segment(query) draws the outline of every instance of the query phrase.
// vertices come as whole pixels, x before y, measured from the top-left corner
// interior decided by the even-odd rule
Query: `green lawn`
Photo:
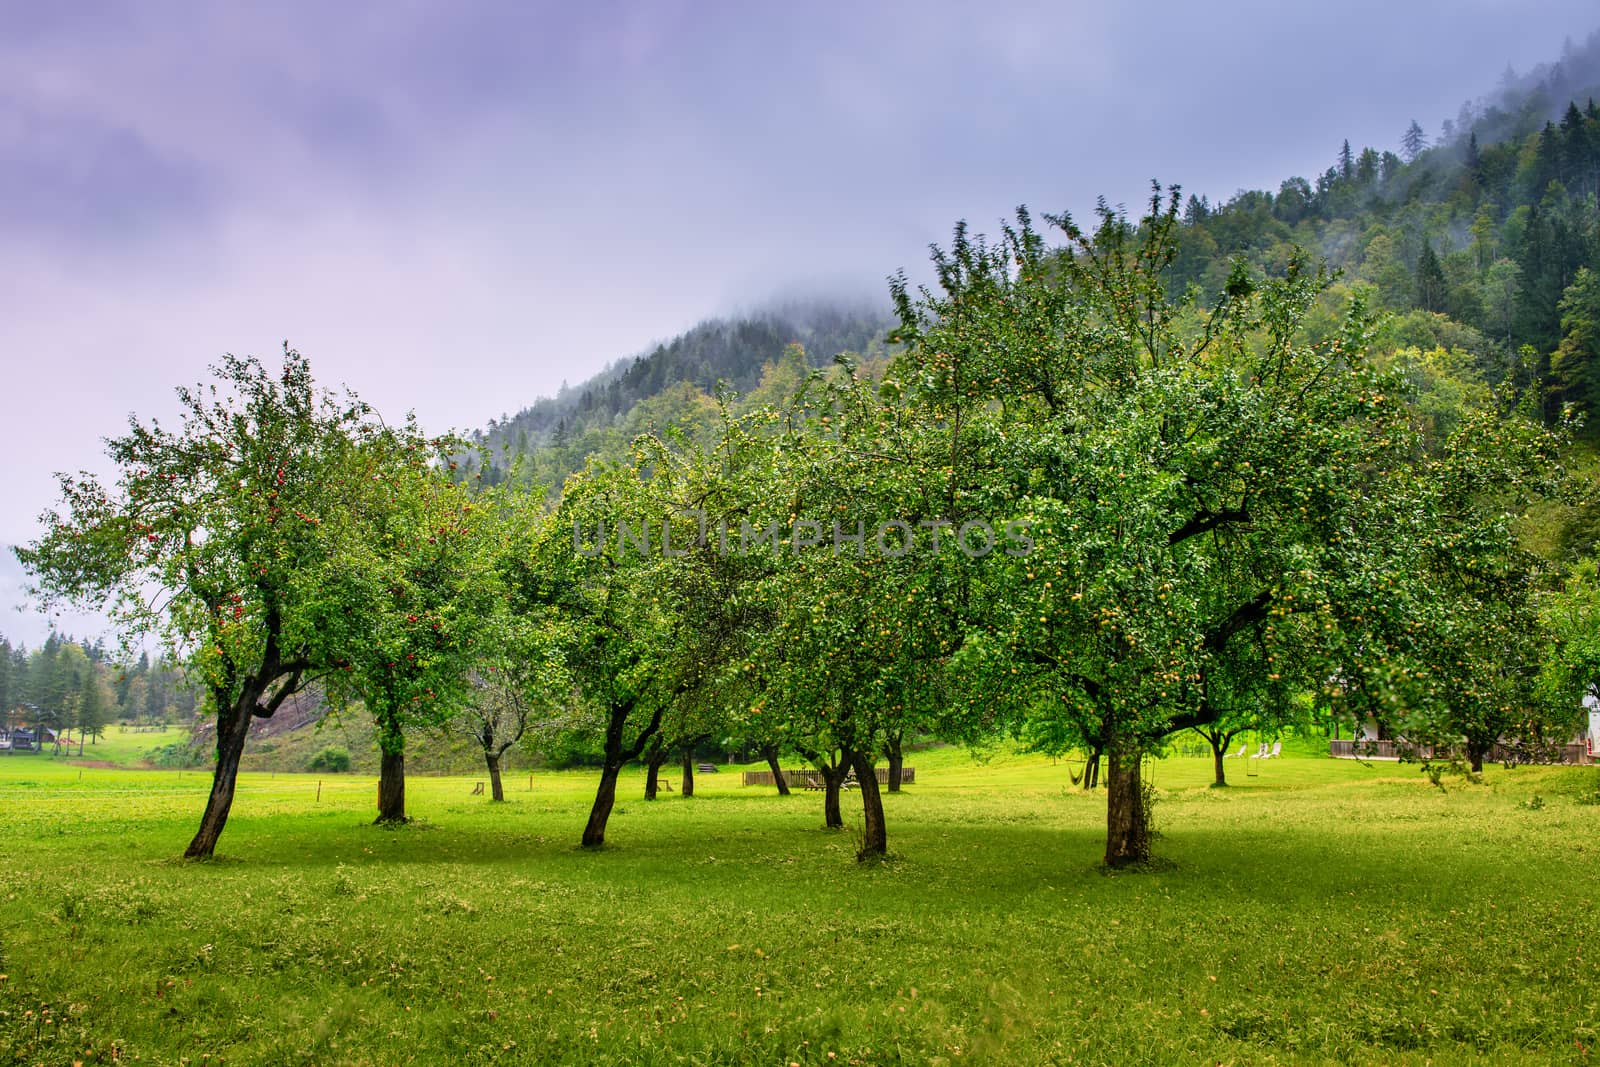
[[[913,756],[921,782],[887,801],[892,862],[858,869],[850,835],[821,832],[820,795],[741,788],[736,774],[699,775],[696,799],[638,800],[643,775],[629,775],[603,853],[576,850],[594,780],[576,772],[514,777],[502,807],[469,795],[474,777],[413,779],[408,798],[419,823],[395,830],[372,828],[373,779],[306,775],[246,775],[216,863],[174,862],[195,826],[209,778],[198,772],[85,769],[43,757],[0,757],[0,1062],[305,1063],[1320,1063],[1582,1063],[1598,1040],[1600,808],[1578,802],[1600,782],[1596,769],[1492,769],[1485,784],[1437,792],[1412,768],[1290,756],[1225,790],[1207,790],[1210,760],[1173,758],[1156,764],[1159,869],[1111,876],[1098,869],[1105,799],[1067,788],[1066,765],[1011,755],[980,765],[947,749]]]
[[[187,728],[175,727],[165,730],[135,730],[112,724],[99,739],[86,739],[82,748],[81,763],[86,764],[114,764],[120,767],[139,767],[154,748],[187,740],[189,734]],[[55,757],[48,746],[43,754],[14,754],[0,752],[0,789],[16,774],[7,772],[7,761],[41,759],[46,763],[63,760],[79,763],[76,733],[72,746],[64,746],[61,756]]]

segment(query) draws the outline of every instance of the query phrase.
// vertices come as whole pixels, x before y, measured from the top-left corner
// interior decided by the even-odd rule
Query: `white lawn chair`
[[[1224,758],[1240,758],[1244,756],[1247,750],[1247,744],[1242,742],[1237,751],[1232,753],[1225,753]]]
[[[1281,754],[1281,741],[1273,743],[1270,751],[1265,753],[1261,758],[1278,758]]]

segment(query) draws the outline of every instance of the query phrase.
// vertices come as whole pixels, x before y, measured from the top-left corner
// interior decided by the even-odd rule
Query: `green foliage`
[[[379,746],[391,753],[402,751],[407,727],[443,725],[463,704],[469,691],[468,671],[498,639],[504,599],[496,557],[501,537],[496,496],[480,498],[447,476],[448,455],[456,450],[449,440],[425,439],[412,424],[372,434],[347,454],[343,479],[359,490],[327,524],[337,548],[301,575],[301,593],[322,640],[339,653],[326,686],[335,704],[359,700],[377,724]]]
[[[826,362],[841,352],[862,353],[869,359],[882,359],[882,336],[891,323],[881,310],[870,306],[797,304],[740,319],[708,321],[630,361],[622,361],[589,381],[493,423],[474,440],[476,454],[463,470],[491,484],[512,476],[555,490],[596,454],[612,462],[625,462],[633,441],[642,434],[663,435],[673,428],[704,445],[715,436],[718,419],[715,397],[725,392],[752,394],[751,407],[779,402],[809,369],[808,359]]]
[[[348,750],[340,746],[328,745],[317,752],[307,764],[307,771],[324,771],[336,773],[346,772],[351,769],[351,756]]]
[[[951,249],[934,254],[941,289],[913,296],[899,285],[905,370],[917,414],[938,428],[959,495],[1029,525],[1035,552],[966,567],[955,677],[972,720],[1000,721],[1044,750],[1148,748],[1172,730],[1199,726],[1219,735],[1288,723],[1298,693],[1317,692],[1344,716],[1360,711],[1444,752],[1463,739],[1474,764],[1499,737],[1541,739],[1567,721],[1567,711],[1533,706],[1543,636],[1534,602],[1540,563],[1521,549],[1511,519],[1555,487],[1561,436],[1503,408],[1469,355],[1438,350],[1373,360],[1371,327],[1357,289],[1342,326],[1312,335],[1304,326],[1329,281],[1292,256],[1282,277],[1261,277],[1237,260],[1223,294],[1209,310],[1172,302],[1165,278],[1177,255],[1178,197],[1157,192],[1138,224],[1103,206],[1092,234],[1065,217],[1050,218],[1066,245],[1052,250],[1024,211],[993,246],[958,227]]]
[[[104,732],[109,716],[104,684],[99,674],[91,669],[86,677],[82,679],[73,725],[80,734],[97,738]]]
[[[1596,269],[1580,268],[1572,284],[1565,291],[1559,304],[1562,339],[1551,360],[1551,373],[1554,385],[1563,401],[1574,405],[1586,412],[1592,412],[1600,398],[1600,263]]]
[[[835,750],[875,757],[889,735],[927,726],[942,709],[941,661],[950,651],[956,605],[949,583],[963,516],[950,509],[951,472],[942,465],[949,456],[932,451],[941,438],[927,432],[931,412],[919,411],[907,400],[905,382],[894,372],[880,385],[843,360],[830,377],[818,376],[813,388],[767,418],[783,427],[775,442],[776,464],[767,474],[774,483],[750,518],[780,528],[786,536],[752,584],[765,626],[749,640],[742,671],[758,696],[750,720],[769,743],[818,756]]]
[[[214,754],[186,740],[177,740],[149,750],[144,760],[154,767],[166,769],[189,769],[209,766],[214,760]]]
[[[210,857],[232,803],[231,781],[253,720],[271,716],[315,673],[349,662],[349,627],[329,625],[339,615],[328,606],[341,587],[330,583],[334,560],[362,558],[366,545],[341,540],[370,534],[356,525],[390,487],[359,459],[402,439],[358,400],[317,389],[307,359],[286,347],[280,371],[272,372],[255,358],[223,357],[210,384],[177,390],[182,413],[178,430],[132,418],[127,434],[105,442],[117,479],[109,488],[90,475],[59,475],[62,504],[42,517],[45,533],[16,554],[34,578],[41,601],[105,605],[127,633],[157,635],[204,685],[217,728],[218,780],[189,855]]]
[[[1395,312],[1407,324],[1379,335],[1379,345],[1462,348],[1473,354],[1490,385],[1509,380],[1516,397],[1531,393],[1553,419],[1561,402],[1590,403],[1589,358],[1582,321],[1596,316],[1572,312],[1585,299],[1572,291],[1583,270],[1600,270],[1600,184],[1594,177],[1595,144],[1600,142],[1600,110],[1588,102],[1594,83],[1566,76],[1564,64],[1553,77],[1507,90],[1497,105],[1479,113],[1468,110],[1432,150],[1416,122],[1405,132],[1403,159],[1390,153],[1346,153],[1315,182],[1290,177],[1276,194],[1249,190],[1222,204],[1185,211],[1167,284],[1173,297],[1196,288],[1205,302],[1224,295],[1228,260],[1239,255],[1268,274],[1281,275],[1295,245],[1313,248],[1375,290],[1375,307]],[[1581,94],[1570,103],[1547,96],[1559,87]],[[1584,62],[1592,72],[1595,45],[1589,43]],[[1532,347],[1532,359],[1518,358],[1524,345]]]

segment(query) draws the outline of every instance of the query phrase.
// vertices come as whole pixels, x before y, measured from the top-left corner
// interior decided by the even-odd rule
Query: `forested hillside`
[[[1330,312],[1361,285],[1380,318],[1380,350],[1440,351],[1452,378],[1499,391],[1505,403],[1529,403],[1553,420],[1567,403],[1586,414],[1600,402],[1600,227],[1600,33],[1580,45],[1569,43],[1561,59],[1520,76],[1507,68],[1496,89],[1429,134],[1418,121],[1397,118],[1393,147],[1339,144],[1330,165],[1315,177],[1288,176],[1275,191],[1247,189],[1218,204],[1203,196],[1188,196],[1176,257],[1167,275],[1173,295],[1216,301],[1237,259],[1272,274],[1281,272],[1295,247],[1310,249],[1343,275],[1326,299]],[[856,305],[796,304],[742,317],[709,320],[637,357],[620,361],[592,379],[494,421],[474,438],[479,453],[464,468],[490,485],[504,479],[512,456],[522,456],[523,476],[554,490],[592,454],[619,455],[634,435],[674,425],[693,431],[709,423],[718,385],[748,395],[790,344],[800,343],[810,366],[825,365],[840,351],[881,358],[889,311],[865,299]]]
[[[480,454],[468,460],[467,470],[492,485],[504,478],[510,456],[526,456],[525,476],[553,489],[594,454],[620,455],[633,436],[672,425],[694,426],[712,411],[712,395],[721,387],[745,394],[759,386],[765,368],[778,361],[789,345],[800,344],[812,366],[822,365],[844,351],[870,358],[882,356],[884,335],[892,322],[887,302],[832,303],[812,302],[784,305],[742,317],[711,319],[637,357],[621,360],[592,379],[492,422],[474,439]]]
[[[1581,47],[1569,45],[1562,60],[1519,78],[1508,70],[1498,91],[1463,110],[1431,137],[1416,120],[1402,127],[1394,150],[1342,142],[1326,170],[1312,178],[1288,177],[1276,192],[1244,190],[1220,205],[1195,196],[1187,200],[1180,252],[1169,277],[1175,293],[1195,286],[1202,299],[1216,299],[1237,256],[1269,271],[1282,266],[1295,245],[1315,250],[1343,272],[1345,286],[1369,286],[1375,308],[1392,313],[1384,338],[1388,347],[1450,348],[1471,356],[1470,366],[1489,384],[1536,405],[1550,419],[1568,402],[1586,413],[1600,400],[1600,276],[1600,230],[1596,206],[1600,178],[1600,34]]]

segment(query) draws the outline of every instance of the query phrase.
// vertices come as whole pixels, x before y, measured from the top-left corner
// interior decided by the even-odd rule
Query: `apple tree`
[[[157,635],[203,684],[216,732],[217,763],[201,823],[185,854],[189,858],[211,857],[232,807],[239,763],[252,721],[274,715],[286,700],[336,661],[339,654],[316,624],[307,577],[343,551],[327,522],[345,511],[358,491],[348,475],[350,454],[382,427],[369,407],[350,396],[338,397],[315,386],[308,360],[286,346],[280,370],[272,370],[254,357],[225,356],[212,370],[211,382],[177,391],[181,411],[176,428],[132,417],[126,432],[105,442],[115,473],[110,484],[91,474],[60,475],[61,504],[43,516],[44,533],[17,553],[41,599],[107,610],[127,635]]]

